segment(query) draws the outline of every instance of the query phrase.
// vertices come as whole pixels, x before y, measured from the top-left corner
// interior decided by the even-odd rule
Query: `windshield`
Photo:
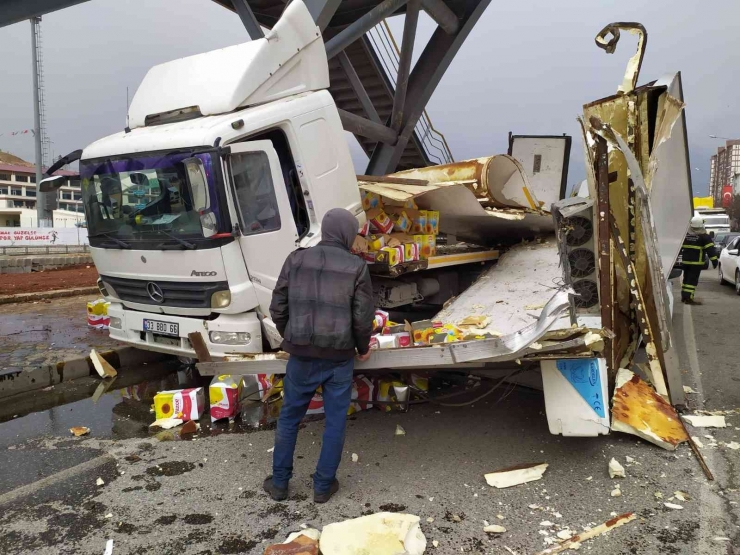
[[[167,153],[146,153],[80,161],[80,175],[91,243],[95,246],[145,248],[194,248],[207,245],[205,239],[225,230],[228,223],[219,211],[216,170],[219,161],[214,152],[195,152],[191,150],[179,150]]]

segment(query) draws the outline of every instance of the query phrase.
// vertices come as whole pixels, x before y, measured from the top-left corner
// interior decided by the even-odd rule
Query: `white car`
[[[735,237],[721,252],[719,258],[718,272],[720,284],[730,283],[734,284],[736,293],[740,296],[740,237]]]

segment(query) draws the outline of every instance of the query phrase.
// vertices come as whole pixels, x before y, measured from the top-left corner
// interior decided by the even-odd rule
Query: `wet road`
[[[108,333],[92,329],[87,326],[86,302],[96,300],[95,295],[65,298],[21,304],[0,305],[0,372],[28,367],[55,364],[62,360],[74,359],[87,356],[91,348],[108,349],[121,345],[109,338]]]
[[[549,435],[541,393],[524,389],[507,390],[462,409],[419,404],[406,414],[373,410],[359,413],[348,422],[346,452],[338,475],[344,489],[327,506],[315,506],[310,499],[310,478],[320,445],[322,422],[307,423],[300,434],[291,497],[287,503],[273,503],[261,490],[261,483],[271,464],[272,430],[247,432],[247,427],[211,429],[205,419],[200,433],[182,440],[174,433],[150,435],[147,394],[164,385],[155,380],[136,401],[130,388],[106,393],[98,403],[78,401],[0,424],[0,469],[23,467],[22,476],[8,479],[4,469],[0,489],[0,553],[102,553],[107,539],[115,540],[114,553],[261,553],[271,539],[281,539],[304,523],[319,527],[371,511],[400,510],[420,515],[426,539],[440,542],[430,553],[507,553],[506,546],[519,555],[536,553],[561,529],[578,531],[630,510],[639,515],[637,521],[583,546],[601,555],[684,554],[740,554],[740,453],[724,446],[740,439],[740,415],[727,416],[729,428],[693,430],[705,445],[704,453],[717,481],[709,484],[686,445],[671,453],[624,434],[600,438],[564,438]],[[684,382],[700,393],[689,395],[690,408],[730,409],[740,407],[733,320],[740,314],[740,297],[715,283],[713,272],[705,272],[698,291],[705,304],[699,307],[677,306],[674,321]],[[541,481],[503,490],[488,488],[482,474],[511,465],[543,461],[550,465]],[[627,479],[610,480],[606,464],[614,456],[626,467]],[[494,538],[484,534],[483,521],[504,525],[508,532]],[[680,511],[662,505],[679,491],[689,494]],[[87,425],[93,429],[87,438],[72,438],[67,429],[70,425]],[[393,435],[398,423],[407,431],[405,436]],[[621,497],[610,495],[618,483]],[[350,453],[357,453],[360,461],[352,463]],[[99,476],[105,485],[95,486]]]

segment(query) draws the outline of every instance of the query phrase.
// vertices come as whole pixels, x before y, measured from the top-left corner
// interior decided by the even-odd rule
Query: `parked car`
[[[735,238],[740,236],[740,232],[720,232],[715,235],[713,241],[718,254]]]
[[[740,260],[740,236],[735,236],[730,242],[720,253],[718,271],[719,280],[721,284],[729,283],[734,284],[736,293],[740,296],[740,268],[739,264]]]

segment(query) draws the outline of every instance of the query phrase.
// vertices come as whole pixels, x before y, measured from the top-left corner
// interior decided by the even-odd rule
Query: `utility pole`
[[[47,209],[47,195],[55,195],[57,192],[45,193],[40,192],[39,188],[43,172],[42,168],[44,163],[42,145],[42,127],[41,114],[42,110],[41,99],[41,75],[40,54],[38,40],[40,29],[41,17],[34,17],[30,19],[32,35],[32,65],[34,112],[34,130],[36,177],[36,203],[38,228],[53,227],[53,211]]]

